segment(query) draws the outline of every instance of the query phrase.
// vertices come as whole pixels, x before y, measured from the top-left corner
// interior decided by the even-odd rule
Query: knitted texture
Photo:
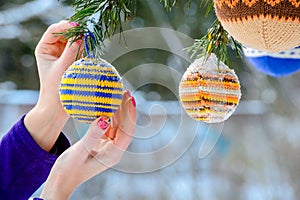
[[[122,91],[123,87],[120,76],[113,66],[104,60],[89,58],[84,58],[73,63],[64,74],[61,81],[60,90],[60,99],[64,108],[70,116],[82,122],[90,123],[97,118],[101,116],[111,117],[116,111],[121,103],[122,97]]]
[[[279,52],[293,48],[300,45],[300,1],[292,0],[214,0],[216,14],[224,29],[234,38],[246,46],[260,50],[272,52]]]
[[[273,53],[261,51],[249,48],[244,47],[243,49],[245,57],[254,68],[265,74],[275,77],[281,77],[291,75],[299,71],[300,69],[300,49],[299,47],[281,52],[279,53]]]
[[[240,85],[237,77],[234,71],[230,69],[224,64],[221,61],[219,67],[217,63],[217,58],[213,55],[211,55],[207,62],[203,64],[204,59],[203,58],[195,60],[188,68],[182,78],[179,88],[179,93],[181,102],[187,113],[191,117],[197,120],[200,120],[209,123],[215,123],[223,121],[229,118],[235,110],[239,102],[241,96]]]

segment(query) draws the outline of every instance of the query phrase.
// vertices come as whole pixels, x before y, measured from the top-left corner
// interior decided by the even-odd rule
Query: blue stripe
[[[84,106],[70,105],[65,105],[64,107],[68,110],[81,110],[86,111],[101,112],[113,113],[117,111],[117,109],[106,108],[96,107],[88,107]]]
[[[92,104],[96,106],[106,106],[119,107],[119,105],[115,104],[111,104],[96,102],[90,102],[75,100],[63,100],[62,102],[65,104],[82,103],[80,104]]]
[[[118,99],[122,99],[122,95],[120,94],[115,94],[100,92],[88,91],[84,91],[72,90],[66,89],[68,90],[60,90],[61,95],[73,95],[90,96],[94,96],[107,98]]]
[[[107,90],[112,90],[123,91],[122,88],[110,87],[103,86],[103,87],[101,86],[92,84],[61,84],[61,87],[75,87],[75,86],[76,85],[76,87],[81,87],[90,88],[100,89]]]
[[[64,106],[67,110],[67,108],[76,107],[74,106],[89,108],[93,108],[94,111],[96,108],[104,108],[106,107],[106,109],[110,109],[117,110],[119,106],[104,106],[98,105],[99,106],[93,105],[81,105],[71,104],[73,103],[65,104],[64,102]]]
[[[77,78],[82,79],[88,79],[104,81],[119,82],[120,82],[121,79],[116,75],[117,76],[107,76],[104,74],[90,74],[70,73],[71,74],[66,74],[65,73],[64,78],[79,79]]]

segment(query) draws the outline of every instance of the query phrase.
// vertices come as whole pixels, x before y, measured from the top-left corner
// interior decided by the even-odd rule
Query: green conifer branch
[[[95,49],[96,47],[101,48],[105,39],[112,37],[118,30],[122,34],[123,30],[122,24],[133,17],[136,12],[136,0],[73,0],[68,2],[73,8],[74,6],[75,14],[69,20],[79,24],[79,26],[73,27],[69,31],[65,33],[60,33],[67,39],[71,38],[75,41],[81,39],[86,34],[90,32],[94,35],[96,39],[96,43],[91,43],[91,49]]]
[[[195,39],[195,40],[194,44],[190,47],[186,48],[187,53],[191,53],[191,57],[205,57],[204,61],[206,61],[212,53],[214,53],[218,59],[218,60],[223,62],[228,65],[229,65],[228,53],[228,49],[227,47],[228,45],[235,51],[237,56],[241,56],[242,49],[240,44],[232,38],[222,26],[220,22],[216,19],[214,23],[212,25],[210,29],[208,29],[207,34],[202,37],[201,39]]]
[[[136,0],[65,0],[65,2],[74,7],[75,13],[69,20],[79,23],[79,26],[71,28],[68,32],[63,34],[66,39],[72,38],[75,41],[81,39],[86,34],[90,32],[94,34],[96,41],[94,42],[89,42],[90,49],[94,50],[97,46],[101,50],[104,40],[108,39],[118,31],[122,34],[123,30],[122,24],[133,17],[136,13],[137,5]],[[191,53],[191,57],[200,57],[204,56],[206,61],[212,53],[216,54],[217,59],[229,65],[228,52],[228,45],[236,52],[237,56],[241,56],[241,45],[230,36],[222,26],[217,18],[205,35],[200,39],[196,39],[192,46],[185,49],[188,53]],[[159,0],[168,12],[178,5],[179,0]],[[205,0],[200,3],[200,7],[206,7],[206,16],[213,10],[213,0]],[[193,0],[186,0],[188,8]]]

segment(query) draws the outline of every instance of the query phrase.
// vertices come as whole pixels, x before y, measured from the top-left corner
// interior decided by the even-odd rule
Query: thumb
[[[78,40],[74,42],[72,42],[72,38],[71,40],[70,38],[66,45],[64,50],[60,57],[57,61],[61,74],[63,74],[70,65],[72,65],[73,61],[74,63],[76,59],[76,57],[81,57],[81,56],[83,49],[82,40]]]
[[[92,122],[92,123],[84,136],[81,140],[84,144],[85,147],[89,150],[93,149],[99,142],[101,138],[105,135],[109,128],[109,126],[108,126],[104,128],[103,127],[102,125],[101,127],[102,117],[101,117]]]

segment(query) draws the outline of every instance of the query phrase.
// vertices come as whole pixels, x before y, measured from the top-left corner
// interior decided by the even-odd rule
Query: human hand
[[[123,95],[122,103],[118,110],[113,117],[112,122],[105,130],[102,129],[105,122],[101,122],[101,119],[94,121],[90,126],[84,137],[79,141],[63,153],[56,161],[45,184],[41,197],[46,200],[57,199],[62,200],[67,199],[76,188],[82,183],[110,167],[118,163],[131,141],[135,131],[136,115],[135,100],[127,90]]]
[[[75,61],[79,48],[79,43],[82,41],[78,41],[72,44],[61,36],[57,35],[57,33],[65,32],[70,28],[75,27],[77,23],[65,21],[60,21],[59,23],[51,25],[44,34],[41,39],[36,48],[35,52],[37,63],[40,81],[40,88],[41,96],[38,103],[45,103],[42,101],[46,101],[47,108],[49,108],[49,104],[55,107],[59,105],[59,111],[66,115],[61,105],[59,98],[59,87],[63,74],[70,65]]]
[[[63,108],[59,98],[59,87],[61,80],[61,78],[66,69],[75,61],[80,45],[81,40],[72,44],[61,36],[54,33],[61,33],[72,27],[76,26],[76,24],[66,21],[62,21],[52,25],[46,30],[38,44],[35,51],[40,81],[40,96],[37,104],[26,116],[24,122],[26,127],[34,139],[44,150],[49,151],[52,147],[69,117]]]

